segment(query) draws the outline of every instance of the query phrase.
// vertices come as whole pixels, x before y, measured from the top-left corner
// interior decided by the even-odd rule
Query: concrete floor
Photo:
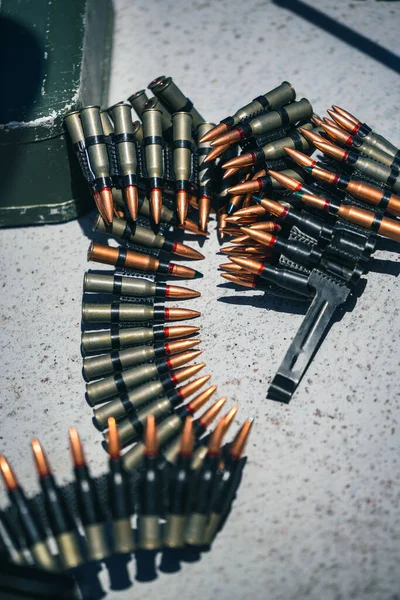
[[[377,251],[379,261],[367,277],[367,287],[353,310],[335,324],[309,369],[289,407],[265,400],[266,391],[303,317],[296,307],[263,297],[263,293],[220,288],[218,244],[215,234],[202,246],[207,258],[200,266],[205,278],[195,283],[203,297],[186,305],[202,311],[202,345],[207,368],[220,393],[239,405],[237,425],[250,415],[256,419],[247,454],[249,459],[233,512],[211,551],[195,563],[183,564],[180,574],[159,573],[156,581],[140,583],[123,592],[110,591],[108,598],[222,600],[265,598],[272,600],[395,600],[400,592],[399,561],[399,384],[399,254]],[[110,103],[123,99],[160,74],[171,75],[208,120],[218,121],[249,100],[288,79],[295,87],[299,98],[307,96],[320,114],[334,102],[345,107],[400,145],[398,60],[387,66],[388,53],[366,44],[379,60],[351,46],[284,7],[290,3],[226,0],[205,2],[114,0],[116,13]],[[66,481],[71,475],[66,428],[77,424],[95,473],[105,470],[106,456],[99,445],[99,434],[91,425],[91,411],[84,399],[84,383],[81,377],[80,336],[81,285],[86,263],[90,217],[63,225],[3,230],[0,235],[2,284],[0,443],[29,493],[38,490],[29,448],[30,438],[37,433],[49,454],[58,480]],[[398,3],[367,1],[339,2],[320,0],[317,9],[389,51],[399,55],[398,29],[400,10]],[[106,590],[109,578],[103,568],[102,581]]]

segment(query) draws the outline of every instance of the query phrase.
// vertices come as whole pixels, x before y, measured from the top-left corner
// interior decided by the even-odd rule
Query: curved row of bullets
[[[118,240],[119,247],[91,242],[87,260],[115,266],[116,272],[86,272],[84,280],[82,351],[84,355],[83,374],[87,382],[87,400],[94,408],[94,422],[104,435],[104,446],[109,454],[109,470],[106,478],[93,478],[76,428],[69,430],[74,474],[73,492],[57,484],[41,443],[36,438],[31,443],[41,491],[35,503],[26,497],[17,477],[4,456],[0,456],[0,470],[9,495],[10,507],[0,514],[0,550],[18,564],[34,564],[46,570],[74,570],[89,561],[105,559],[113,553],[130,553],[136,550],[180,549],[190,546],[205,549],[209,547],[228,513],[241,477],[244,447],[252,425],[251,419],[245,421],[230,444],[224,444],[225,436],[236,415],[237,407],[233,407],[220,419],[212,432],[207,431],[227,401],[224,396],[197,415],[216,392],[215,384],[198,393],[212,376],[193,377],[205,367],[205,363],[188,364],[199,356],[202,351],[194,349],[201,341],[192,337],[200,327],[170,323],[199,317],[200,313],[191,309],[165,306],[165,302],[194,298],[200,295],[198,291],[166,282],[164,278],[196,279],[202,275],[193,268],[169,261],[170,254],[196,260],[204,258],[201,253],[175,239],[167,230],[176,220],[167,194],[160,211],[160,221],[155,228],[152,207],[140,188],[132,194],[121,185],[115,189],[107,171],[96,171],[101,156],[89,150],[104,143],[101,132],[85,125],[86,138],[79,141],[73,137],[75,148],[87,170],[95,174],[91,181],[100,215],[95,219],[93,230]],[[68,117],[72,134],[78,131],[76,114],[83,125],[86,118],[93,124],[99,115],[97,107],[89,107]],[[106,210],[110,197],[120,203],[118,209]],[[185,219],[185,227],[195,233],[200,231],[192,221]],[[132,199],[139,209],[135,214]],[[58,553],[52,552],[55,543]]]
[[[235,285],[261,290],[283,297],[311,302],[306,317],[268,391],[268,397],[285,402],[289,401],[319,344],[337,307],[345,302],[367,269],[368,262],[380,237],[400,241],[400,184],[400,150],[351,114],[337,106],[328,111],[331,118],[320,119],[316,114],[301,115],[312,119],[301,124],[286,119],[286,125],[272,141],[262,137],[282,125],[273,112],[238,122],[236,116],[226,119],[207,134],[201,141],[207,140],[215,149],[240,144],[243,148],[242,154],[222,163],[226,179],[234,175],[242,180],[228,188],[229,201],[220,215],[220,236],[231,236],[231,246],[220,249],[231,261],[220,265],[222,277]],[[291,171],[275,169],[272,161],[285,158],[291,161]],[[315,148],[324,153],[323,162],[310,157]],[[234,115],[241,115],[242,108]]]

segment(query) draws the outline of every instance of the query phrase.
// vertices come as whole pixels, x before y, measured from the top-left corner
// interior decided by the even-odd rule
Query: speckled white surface
[[[247,453],[249,459],[234,510],[211,551],[194,564],[183,564],[180,574],[159,574],[151,583],[138,583],[124,592],[110,592],[109,598],[220,600],[267,598],[271,600],[394,600],[399,597],[399,409],[399,254],[380,251],[376,257],[390,260],[391,273],[369,272],[367,288],[351,313],[334,325],[289,407],[265,400],[266,389],[303,317],[287,306],[251,291],[241,293],[219,286],[218,264],[224,261],[214,234],[203,247],[207,260],[197,266],[206,276],[195,284],[203,296],[187,305],[202,311],[203,354],[220,392],[239,404],[238,422],[251,415],[257,419]],[[220,120],[248,100],[287,79],[293,83],[300,96],[308,96],[319,114],[333,102],[344,106],[400,144],[400,125],[397,116],[400,85],[397,73],[272,2],[227,0],[210,2],[115,0],[116,15],[110,103],[125,98],[160,74],[171,75],[208,120]],[[86,263],[90,218],[62,225],[0,231],[2,287],[1,318],[1,444],[28,491],[37,490],[30,454],[29,439],[37,433],[49,454],[58,479],[70,478],[67,426],[77,424],[96,474],[104,469],[106,456],[99,446],[99,434],[91,425],[91,411],[84,399],[84,383],[81,377],[80,336],[81,285]],[[400,7],[399,3],[367,1],[342,2],[320,1],[317,8],[397,54]],[[240,304],[217,301],[240,296]],[[107,574],[102,570],[103,585],[107,588]]]

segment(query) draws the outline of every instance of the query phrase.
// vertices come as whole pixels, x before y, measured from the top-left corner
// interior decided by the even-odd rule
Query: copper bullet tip
[[[203,254],[196,250],[186,245],[179,242],[175,242],[172,252],[177,255],[182,256],[186,258],[197,260],[201,260],[205,258]]]
[[[11,491],[18,488],[18,481],[10,465],[3,455],[0,455],[0,468],[4,483],[8,491]]]
[[[250,274],[246,274],[242,276],[238,277],[239,276],[229,273],[222,273],[221,276],[225,279],[238,285],[251,288],[254,288],[255,286],[254,276]]]
[[[327,111],[331,118],[332,118],[336,125],[340,127],[346,131],[355,134],[358,129],[358,125],[348,118],[341,114],[328,109]]]
[[[226,169],[222,177],[223,180],[227,179],[232,176],[239,171],[241,167],[240,166],[238,167],[230,167]]]
[[[193,360],[199,356],[204,351],[200,350],[191,350],[193,351],[188,351],[178,354],[170,356],[166,361],[170,369],[174,369],[180,367],[185,364]]]
[[[178,217],[180,225],[184,225],[187,215],[189,205],[187,192],[184,190],[179,190],[176,194],[176,204]]]
[[[231,445],[230,450],[230,455],[237,460],[240,459],[244,451],[245,446],[250,433],[251,428],[253,424],[253,419],[248,419],[242,426],[236,435]]]
[[[337,123],[327,117],[323,117],[323,122],[326,124],[333,126],[338,127]]]
[[[49,464],[47,458],[39,441],[37,438],[34,438],[31,443],[34,458],[37,470],[40,477],[47,477],[51,474]]]
[[[204,427],[208,427],[211,423],[216,417],[224,405],[227,400],[227,397],[222,397],[213,404],[199,419],[199,423],[201,423]]]
[[[200,292],[188,288],[180,287],[182,286],[166,285],[166,298],[174,298],[183,300],[186,299],[190,299],[200,297]]]
[[[245,255],[264,254],[268,254],[267,250],[262,244],[255,245],[231,246],[224,248],[220,249],[221,253],[229,256],[245,254]]]
[[[195,279],[203,277],[201,273],[189,267],[188,267],[170,262],[169,265],[169,273],[174,276],[186,279]]]
[[[351,121],[356,125],[360,125],[361,123],[356,117],[344,109],[336,105],[332,105],[333,110],[337,113],[341,115]]]
[[[244,269],[249,272],[258,275],[262,271],[263,267],[263,263],[256,260],[232,256],[231,259],[233,263],[240,265]]]
[[[326,123],[322,123],[322,127],[324,130],[333,140],[338,141],[346,145],[348,145],[353,139],[351,135],[347,132],[340,128],[335,125],[330,125]]]
[[[168,339],[174,339],[187,336],[192,335],[200,331],[200,327],[194,326],[171,326],[169,327],[165,327],[164,330],[165,337]]]
[[[219,268],[230,273],[234,274],[238,274],[243,272],[242,268],[232,263],[225,263],[220,265],[219,264]]]
[[[327,155],[332,157],[340,161],[344,160],[347,155],[347,152],[338,146],[324,140],[324,142],[316,141],[313,142],[316,147],[322,152]]]
[[[215,159],[222,155],[229,149],[231,145],[230,144],[226,144],[222,146],[218,146],[212,149],[204,159],[204,163],[210,162]]]
[[[138,191],[136,186],[127,186],[125,189],[125,194],[126,202],[128,207],[129,213],[133,221],[136,221],[138,213],[139,208],[139,204]]]
[[[201,393],[197,396],[187,405],[187,409],[193,414],[202,408],[208,401],[215,392],[218,386],[214,385],[208,388]]]
[[[229,127],[224,123],[220,123],[201,137],[198,143],[202,143],[209,142],[215,139],[229,130]]]
[[[236,194],[255,193],[260,191],[262,183],[259,179],[250,181],[244,182],[228,188],[228,192],[231,194]]]
[[[208,444],[208,456],[219,456],[221,448],[222,442],[225,432],[225,419],[221,418],[218,423],[211,435],[210,440]]]
[[[211,375],[206,375],[192,381],[185,385],[181,387],[177,390],[181,399],[184,400],[189,397],[200,389],[206,382],[210,380]]]
[[[189,319],[198,318],[201,314],[200,312],[195,310],[175,307],[171,308],[165,308],[165,317],[166,321],[170,321],[185,320]]]
[[[114,204],[113,199],[112,192],[110,188],[104,188],[99,192],[100,198],[100,204],[103,209],[99,212],[107,224],[111,224],[113,220],[114,208]]]
[[[214,139],[211,143],[212,148],[213,147],[229,145],[230,146],[237,143],[241,140],[241,133],[237,130],[232,130]]]
[[[175,370],[171,375],[172,379],[175,384],[181,383],[186,380],[193,376],[206,366],[206,363],[198,363],[193,365]]]
[[[283,215],[287,212],[287,208],[275,201],[271,200],[267,198],[264,198],[260,200],[260,204],[263,209],[273,215],[277,217],[281,217]]]
[[[183,226],[182,225],[178,225],[178,227],[186,230],[187,231],[196,235],[199,235],[207,237],[210,234],[206,231],[202,231],[195,222],[190,219],[186,219],[186,220]]]
[[[306,167],[310,167],[315,165],[316,161],[312,159],[307,155],[299,151],[286,147],[285,148],[286,153],[295,161],[295,162],[301,166]]]
[[[86,463],[82,444],[77,431],[76,427],[71,427],[69,431],[70,444],[73,463],[75,467],[81,467],[86,465]]]
[[[108,444],[107,449],[111,459],[116,460],[120,458],[121,454],[121,447],[120,442],[117,425],[116,421],[114,417],[110,417],[107,422],[108,428]]]
[[[235,216],[237,220],[244,217],[255,218],[259,217],[263,217],[266,215],[266,211],[261,206],[257,205],[253,206],[252,206],[245,208],[243,208],[236,212]]]
[[[269,170],[269,174],[279,183],[284,187],[292,191],[296,191],[300,190],[302,186],[302,182],[300,182],[291,177],[279,172],[273,170]]]
[[[229,411],[223,418],[224,420],[225,429],[224,434],[225,435],[229,429],[235,417],[238,410],[238,406],[237,405],[232,408]]]
[[[181,436],[180,443],[180,456],[191,456],[193,451],[194,443],[193,418],[190,415],[186,417]]]
[[[223,439],[232,423],[239,407],[235,406],[223,417],[221,418],[212,435],[208,447],[208,454],[214,456],[218,456],[220,452]]]
[[[321,118],[318,115],[314,114],[313,114],[311,118],[312,122],[316,125],[318,126],[322,126],[323,122]]]
[[[199,200],[199,227],[202,231],[206,231],[209,219],[210,210],[211,204],[210,198],[207,196],[202,196]]]
[[[249,237],[253,239],[259,243],[268,247],[272,247],[275,243],[277,239],[274,235],[265,231],[259,231],[251,228],[244,227],[242,228]]]
[[[240,168],[253,165],[255,162],[255,156],[252,152],[248,152],[240,155],[229,160],[221,166],[224,169],[229,169],[235,167]]]
[[[300,132],[310,141],[314,144],[318,141],[325,142],[329,143],[326,139],[318,134],[303,128],[304,127],[299,127]]]
[[[154,223],[158,225],[160,223],[162,206],[162,190],[158,188],[153,188],[150,193],[150,201],[151,213]]]
[[[146,422],[145,432],[144,436],[145,452],[147,457],[152,457],[158,455],[158,445],[157,434],[156,423],[154,415],[148,415]]]

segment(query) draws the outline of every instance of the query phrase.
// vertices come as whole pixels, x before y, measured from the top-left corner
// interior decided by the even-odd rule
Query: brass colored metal
[[[344,131],[338,127],[323,123],[322,126],[323,128],[333,140],[348,146],[354,146],[356,150],[369,157],[389,167],[393,166],[394,157],[391,155],[371,145],[362,139],[363,138],[355,140],[355,137],[351,135],[346,131]]]
[[[85,138],[79,111],[72,111],[65,117],[64,122],[73,145],[78,144],[84,144]]]
[[[169,136],[167,135],[172,135],[172,116],[171,114],[160,101],[157,97],[152,97],[146,102],[144,109],[155,109],[160,111],[162,116],[162,127],[165,138]]]
[[[188,108],[187,112],[189,112],[193,119],[193,127],[196,128],[206,121],[193,106],[188,107],[189,101],[175,84],[171,77],[167,77],[158,83],[153,85],[152,92],[159,98],[162,103],[168,107],[171,113],[185,110],[187,106]]]
[[[130,518],[122,518],[120,519],[115,519],[112,521],[113,537],[114,542],[113,549],[114,553],[130,553],[134,551],[135,547],[133,531],[131,525]]]
[[[136,149],[134,141],[126,139],[120,141],[121,136],[134,138],[134,129],[131,114],[131,106],[126,103],[118,103],[111,108],[111,112],[114,124],[115,132],[115,138],[114,138],[118,159],[119,173],[122,177],[122,182],[125,192],[125,196],[131,217],[135,222],[138,212],[138,194],[136,184],[136,172],[137,168]]]
[[[100,108],[97,106],[89,106],[83,108],[80,113],[81,120],[84,133],[86,139],[91,137],[100,136],[104,134],[101,121],[100,112]],[[94,172],[96,178],[105,177],[109,177],[109,161],[106,147],[104,143],[90,145],[88,148],[88,152],[91,166]]]
[[[56,536],[56,541],[59,548],[59,555],[64,569],[71,569],[76,567],[83,563],[84,559],[81,553],[79,542],[76,532],[65,532]]]
[[[162,544],[162,540],[161,527],[158,516],[150,515],[138,515],[138,528],[139,536],[138,547],[147,550],[156,550],[160,548]]]
[[[118,370],[115,365],[117,360],[120,369],[124,370],[139,364],[154,360],[157,356],[156,348],[153,346],[138,346],[133,348],[129,348],[120,351],[92,357],[85,357],[83,360],[83,372],[87,381],[92,380],[111,373]],[[199,344],[200,340],[191,339],[189,340],[180,340],[164,344],[165,350],[164,356],[183,352]]]
[[[171,548],[180,548],[184,547],[185,543],[185,533],[187,521],[186,515],[181,515],[169,514],[165,525],[164,540],[164,546]]]
[[[112,350],[113,346],[112,339],[112,332],[109,330],[89,331],[82,333],[82,350],[86,353]],[[132,328],[120,329],[118,333],[118,347],[123,348],[141,344],[154,342],[154,331],[152,327],[142,328]],[[201,328],[190,326],[173,326],[164,328],[164,334],[166,339],[174,339],[188,336],[198,332]]]
[[[105,533],[104,526],[102,523],[95,523],[84,527],[85,537],[86,538],[88,555],[89,560],[101,560],[105,558],[111,554],[110,549],[108,545],[107,540]]]
[[[44,542],[37,542],[36,544],[32,545],[29,549],[34,561],[35,565],[45,570],[52,571],[57,571],[59,570],[57,562],[55,558],[51,553],[46,543]]]
[[[94,409],[94,417],[99,427],[103,430],[107,425],[108,418],[113,416],[118,420],[125,416],[128,411],[128,402],[133,410],[152,400],[165,391],[161,381],[152,381],[126,393],[126,402],[122,402],[118,396],[101,406]],[[190,378],[199,372],[205,365],[205,363],[199,363],[173,371],[171,375],[176,385]]]
[[[141,427],[136,429],[132,420],[128,417],[121,419],[117,425],[118,433],[121,444],[124,446],[129,442],[140,436],[142,428],[146,421],[148,415],[153,414],[156,420],[168,414],[172,407],[170,399],[166,396],[163,396],[136,411],[135,416]],[[212,377],[208,375],[197,379],[183,386],[178,390],[182,401],[190,396],[197,391]],[[109,436],[108,431],[103,433],[106,442],[108,444]]]
[[[192,513],[188,519],[186,530],[186,543],[190,545],[199,546],[205,544],[205,535],[208,518],[208,514]]]
[[[209,517],[209,521],[208,521],[204,538],[204,542],[207,546],[211,544],[218,530],[218,527],[222,516],[216,513],[211,513]]]
[[[140,119],[141,117],[145,106],[149,99],[146,94],[146,90],[142,89],[144,90],[140,90],[129,97],[128,100],[137,114]]]
[[[102,402],[107,399],[120,393],[120,389],[123,385],[126,391],[150,379],[160,377],[159,367],[157,363],[146,363],[123,371],[118,374],[118,381],[116,375],[109,376],[86,385],[86,393],[89,401],[92,406]],[[177,368],[198,357],[203,352],[200,350],[193,350],[174,355],[166,360],[165,370]]]
[[[252,119],[248,124],[250,132],[243,137],[242,131],[239,125],[238,129],[233,130],[213,140],[211,143],[212,147],[228,144],[236,143],[247,137],[266,133],[282,126],[283,120],[280,111],[272,111],[261,114]],[[286,124],[293,124],[303,119],[307,119],[311,117],[313,113],[311,104],[304,98],[299,101],[289,104],[284,107],[286,115]]]
[[[164,173],[162,143],[162,115],[161,111],[152,108],[150,109],[145,109],[142,114],[144,142],[145,146],[145,161],[150,190],[150,206],[153,219],[157,225],[161,219],[162,197],[162,186]]]
[[[232,125],[230,126],[224,123],[218,125],[206,135],[202,137],[201,141],[210,141],[218,137],[227,131],[233,126],[257,113],[261,110],[268,111],[274,110],[291,102],[295,99],[296,95],[294,88],[289,82],[284,81],[277,87],[263,95],[264,101],[260,102],[258,98],[256,98],[251,102],[238,110],[232,117]]]
[[[183,425],[182,421],[178,415],[171,415],[160,424],[157,429],[158,444],[161,447],[170,439],[179,433]],[[146,448],[144,442],[138,442],[123,455],[123,462],[125,469],[130,470],[138,467],[143,462],[146,452]]]
[[[114,133],[114,127],[110,117],[106,109],[102,109],[104,110],[100,110],[100,117],[104,135],[108,136]]]
[[[208,449],[206,445],[201,445],[194,452],[191,464],[191,468],[193,471],[197,471],[201,466],[203,464],[204,460],[207,455]]]

